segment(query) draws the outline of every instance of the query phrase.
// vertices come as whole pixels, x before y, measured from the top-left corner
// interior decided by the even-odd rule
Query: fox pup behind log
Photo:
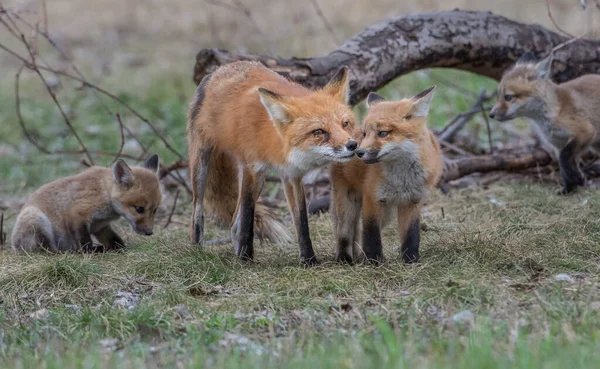
[[[363,256],[370,261],[379,262],[383,260],[381,230],[396,212],[398,229],[402,242],[401,248],[403,260],[407,263],[417,262],[419,258],[420,228],[420,213],[423,202],[428,192],[436,186],[442,173],[442,158],[438,141],[426,125],[430,105],[435,85],[411,98],[398,101],[386,101],[375,93],[369,93],[367,100],[368,110],[362,125],[362,139],[356,152],[358,158],[348,163],[331,165],[332,197],[332,212],[337,242],[337,261],[350,262]],[[358,225],[362,209],[362,251],[358,246]]]
[[[191,103],[188,118],[188,139],[190,174],[193,186],[193,209],[191,236],[192,242],[199,244],[204,242],[204,205],[223,224],[231,226],[232,238],[238,258],[246,260],[254,259],[253,238],[255,226],[258,234],[276,242],[286,241],[290,238],[284,226],[271,214],[271,210],[258,200],[268,168],[277,168],[281,172],[286,196],[298,238],[301,262],[305,264],[312,264],[317,262],[309,234],[305,196],[301,179],[307,172],[335,161],[341,162],[351,160],[358,143],[351,137],[355,125],[353,112],[348,105],[349,89],[349,71],[342,67],[323,89],[313,91],[289,80],[256,62],[236,62],[222,66],[202,80]]]
[[[551,79],[552,54],[544,60],[536,63],[532,54],[527,53],[509,70],[503,75],[498,88],[498,100],[490,112],[490,117],[502,122],[519,117],[529,118],[533,121],[534,127],[544,141],[550,142],[557,151],[563,186],[560,193],[566,195],[585,183],[584,178],[578,166],[578,159],[581,153],[590,146],[597,152],[600,148],[600,138],[598,133],[600,128],[600,75],[585,75],[561,84],[554,83]]]
[[[122,248],[125,244],[119,235],[111,228],[111,222],[122,216],[128,220],[135,232],[144,235],[152,235],[155,212],[161,203],[162,195],[157,175],[159,160],[158,155],[152,155],[143,166],[130,168],[122,159],[117,160],[112,168],[92,167],[77,175],[57,180],[43,186],[32,194],[18,216],[11,237],[13,250],[17,252],[31,252],[43,249],[53,252],[70,251],[79,251],[90,252],[116,250]],[[101,245],[95,245],[92,240],[93,235]]]

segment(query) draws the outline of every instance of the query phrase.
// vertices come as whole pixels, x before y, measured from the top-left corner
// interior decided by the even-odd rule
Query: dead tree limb
[[[352,71],[351,92],[351,102],[355,104],[364,98],[369,92],[380,88],[395,78],[413,71],[436,67],[455,68],[498,79],[506,68],[512,64],[525,52],[531,51],[539,58],[546,56],[556,46],[567,41],[567,38],[537,25],[523,24],[489,12],[456,11],[416,14],[392,19],[366,29],[326,56],[310,58],[280,58],[248,54],[239,54],[217,49],[204,49],[197,54],[193,80],[198,84],[205,75],[215,70],[218,66],[238,60],[255,60],[292,79],[310,87],[323,86],[334,74],[341,65],[348,65]],[[600,41],[582,39],[565,46],[556,52],[554,66],[554,79],[560,82],[588,73],[600,73]]]
[[[539,166],[544,166],[551,163],[552,159],[548,153],[541,149],[537,149],[529,151],[488,155],[472,156],[454,160],[445,160],[444,171],[441,182],[446,182],[457,179],[476,172],[509,171],[518,171],[529,168]]]

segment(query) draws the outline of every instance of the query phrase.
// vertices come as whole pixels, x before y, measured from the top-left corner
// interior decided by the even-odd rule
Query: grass
[[[123,368],[193,366],[261,368],[348,367],[526,368],[593,367],[599,362],[600,328],[600,233],[600,192],[589,190],[568,198],[555,197],[553,186],[533,184],[499,184],[485,190],[455,190],[450,198],[436,193],[425,211],[428,230],[422,234],[422,263],[414,266],[403,265],[394,248],[398,241],[393,229],[384,230],[387,262],[379,268],[367,265],[347,266],[335,264],[328,216],[311,217],[311,233],[322,265],[308,269],[299,266],[295,249],[280,251],[271,247],[259,247],[255,263],[238,263],[230,245],[202,250],[187,245],[186,230],[168,230],[146,239],[127,232],[128,249],[124,254],[15,256],[7,251],[0,253],[0,297],[0,367],[22,368],[35,366],[47,368],[106,367]],[[43,308],[48,313],[41,317],[31,317]],[[557,274],[568,274],[568,281],[557,280]]]
[[[393,229],[384,230],[386,262],[381,268],[367,265],[346,266],[335,263],[329,217],[311,217],[311,235],[322,265],[308,270],[299,266],[296,249],[257,248],[257,260],[250,264],[237,262],[231,245],[202,249],[188,245],[187,226],[190,199],[183,191],[170,228],[161,230],[166,210],[162,209],[155,235],[147,239],[133,234],[123,221],[118,224],[128,245],[125,253],[100,255],[16,255],[0,249],[0,368],[169,368],[173,367],[250,368],[530,368],[597,367],[600,360],[600,192],[588,190],[567,198],[554,196],[554,185],[501,183],[486,189],[454,189],[451,197],[435,194],[424,212],[427,231],[422,234],[422,264],[406,267],[397,254],[398,239]],[[247,1],[252,19],[226,7],[182,1],[141,4],[102,0],[94,4],[57,0],[48,10],[50,33],[88,78],[115,93],[150,119],[180,153],[185,154],[185,111],[194,89],[191,79],[194,53],[204,46],[299,57],[323,55],[336,46],[311,8],[302,3]],[[0,209],[5,212],[5,230],[10,231],[18,206],[11,206],[45,182],[81,171],[80,156],[44,156],[25,140],[15,117],[12,77],[0,80]],[[377,3],[345,0],[341,2],[318,1],[340,41],[385,18],[415,12],[459,8],[495,11],[521,21],[540,23],[551,28],[544,2],[487,2],[463,0],[449,2],[381,0]],[[472,104],[481,88],[494,90],[494,81],[462,72],[435,69],[406,75],[379,91],[390,100],[412,95],[434,84],[438,86],[429,124],[437,128]],[[118,126],[90,92],[64,83],[56,91],[77,130],[92,150],[118,151]],[[40,86],[25,72],[22,85],[24,117],[33,135],[51,149],[74,149],[78,147]],[[106,99],[109,108],[120,112],[126,125],[168,164],[177,158],[150,134],[147,126]],[[559,24],[578,35],[584,24],[577,1],[552,1],[553,12]],[[19,64],[0,52],[0,72],[13,77]],[[137,154],[140,148],[128,138],[124,153]],[[210,226],[206,233],[211,239],[227,233]],[[588,9],[586,16],[592,27],[598,14]],[[109,165],[111,157],[95,158],[98,164]],[[479,116],[469,124],[484,127],[484,121]],[[63,69],[64,63],[49,56],[51,63]],[[568,274],[568,281],[557,281],[557,274]],[[7,6],[28,6],[9,0]],[[360,104],[355,110],[359,116],[365,112]]]

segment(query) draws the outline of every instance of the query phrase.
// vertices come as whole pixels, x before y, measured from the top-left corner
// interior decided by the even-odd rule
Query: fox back
[[[351,139],[351,133],[355,124],[353,114],[347,103],[348,96],[347,73],[342,73],[323,88],[315,91],[310,90],[285,78],[256,62],[236,62],[221,67],[209,76],[203,91],[201,108],[193,99],[190,109],[189,144],[194,147],[198,140],[210,143],[217,151],[225,151],[244,163],[264,163],[283,167],[290,166],[307,171],[330,161],[334,156],[349,157],[353,155],[344,147]]]

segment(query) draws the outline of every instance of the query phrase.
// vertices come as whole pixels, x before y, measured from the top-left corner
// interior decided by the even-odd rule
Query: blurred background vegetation
[[[336,1],[314,0],[302,2],[271,0],[207,0],[203,1],[115,0],[52,0],[47,4],[47,21],[49,34],[59,47],[80,69],[91,82],[104,87],[129,103],[152,121],[179,152],[185,155],[185,121],[188,101],[194,90],[192,74],[196,53],[203,48],[218,48],[271,55],[306,57],[326,54],[363,29],[389,18],[419,12],[432,12],[458,8],[468,10],[488,10],[525,23],[537,23],[554,30],[544,0],[525,1],[423,0],[392,1],[342,0]],[[7,53],[0,51],[0,136],[0,194],[23,196],[43,182],[81,170],[81,155],[48,156],[42,154],[25,139],[18,123],[15,110],[14,76],[21,63]],[[452,70],[429,70],[406,75],[380,91],[390,99],[413,94],[433,84],[439,85],[430,124],[439,127],[460,112],[468,109],[482,88],[492,91],[495,87],[495,81]],[[90,150],[118,151],[120,144],[118,124],[91,91],[49,74],[48,79],[80,135]],[[34,137],[50,149],[76,149],[77,145],[43,86],[32,72],[24,71],[21,88],[23,116]],[[580,34],[587,29],[591,38],[600,35],[599,20],[600,12],[591,5],[585,12],[577,0],[550,0],[553,16],[562,28],[574,34]],[[104,100],[110,109],[120,112],[125,123],[151,151],[159,152],[166,164],[176,159],[140,120],[110,100]],[[33,23],[40,20],[41,1],[7,0],[2,3]],[[70,64],[39,39],[39,51],[46,61],[60,70],[71,71]],[[139,143],[128,137],[124,149],[125,153],[140,153]],[[25,51],[1,28],[0,39],[16,50]],[[113,158],[109,156],[97,159],[97,164],[109,164]],[[470,124],[482,124],[483,120],[479,117]]]

